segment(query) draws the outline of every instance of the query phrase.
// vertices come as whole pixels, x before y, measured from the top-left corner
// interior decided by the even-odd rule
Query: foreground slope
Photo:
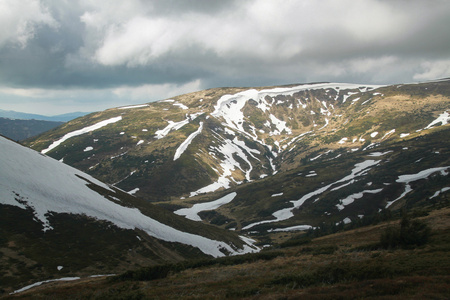
[[[389,228],[398,228],[398,221],[387,222],[312,239],[297,239],[297,245],[270,250],[237,259],[218,259],[188,264],[180,271],[174,271],[163,276],[157,276],[148,269],[124,274],[116,280],[112,278],[92,278],[76,281],[47,284],[17,293],[5,298],[12,299],[103,299],[109,298],[133,299],[331,299],[447,299],[450,281],[448,248],[450,244],[450,208],[435,210],[429,207],[420,212],[424,215],[420,220],[429,226],[432,234],[428,243],[419,247],[384,249],[377,244],[382,234]]]
[[[205,225],[189,221],[107,185],[82,172],[5,138],[0,136],[0,201],[1,219],[0,262],[2,266],[1,281],[4,288],[41,277],[55,276],[57,274],[86,274],[112,272],[135,265],[180,260],[190,257],[219,256],[257,251],[257,248],[247,244],[235,234]]]
[[[358,84],[320,83],[263,88],[219,88],[183,95],[153,103],[111,109],[81,118],[26,142],[33,148],[91,174],[95,177],[146,199],[167,207],[190,219],[206,221],[229,229],[250,231],[254,233],[304,229],[326,223],[334,224],[355,222],[381,210],[415,206],[427,200],[438,201],[447,195],[449,166],[450,79],[426,83],[374,86]]]

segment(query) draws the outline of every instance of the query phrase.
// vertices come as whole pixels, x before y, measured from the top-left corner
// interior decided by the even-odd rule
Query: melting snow
[[[167,135],[172,130],[177,130],[181,128],[185,125],[189,123],[189,118],[179,122],[174,122],[169,120],[168,123],[169,123],[164,129],[158,130],[155,133],[155,138],[160,139],[161,139]]]
[[[84,173],[49,157],[40,154],[30,149],[17,144],[4,138],[0,138],[0,148],[3,157],[0,162],[0,203],[25,209],[29,208],[33,210],[36,219],[43,223],[44,231],[52,229],[47,216],[51,213],[67,213],[83,215],[111,222],[120,228],[129,229],[139,228],[151,236],[169,242],[178,242],[196,247],[206,254],[217,257],[224,256],[223,249],[233,254],[252,252],[256,250],[248,245],[242,250],[236,250],[224,242],[209,239],[201,236],[180,231],[157,221],[143,214],[136,208],[124,207],[107,199],[87,186],[88,181],[113,192],[107,185]]]
[[[34,283],[30,285],[24,287],[11,293],[12,294],[14,294],[22,292],[37,286],[39,286],[45,283],[53,282],[58,281],[71,281],[80,279],[80,277],[67,277],[63,278],[57,279],[52,279]]]
[[[141,105],[136,105],[130,106],[118,107],[118,109],[127,109],[138,108],[150,106],[147,104],[143,104]]]
[[[280,228],[272,229],[268,230],[268,232],[280,232],[297,231],[303,231],[308,230],[313,228],[312,226],[308,225],[295,225],[297,226],[293,226],[284,228]]]
[[[177,102],[172,105],[176,106],[180,107],[180,108],[185,110],[189,109],[187,106],[181,103],[179,103]]]
[[[54,142],[47,148],[41,151],[41,153],[46,153],[51,150],[55,148],[65,141],[70,138],[90,132],[101,128],[109,124],[117,122],[121,120],[123,118],[120,116],[118,117],[110,118],[110,119],[102,121],[90,126],[71,132],[64,135],[63,137],[58,140]]]
[[[382,189],[378,189],[374,190],[367,190],[357,193],[351,195],[343,199],[339,200],[340,203],[336,205],[339,211],[343,210],[345,207],[346,206],[352,203],[356,200],[362,198],[364,195],[364,193],[368,193],[373,194],[378,193],[382,191]]]
[[[328,185],[306,194],[298,200],[289,201],[293,204],[293,207],[282,209],[273,213],[272,215],[276,219],[262,221],[250,224],[244,227],[243,229],[246,230],[253,227],[257,225],[276,222],[286,220],[294,216],[293,210],[300,207],[304,202],[313,197],[321,194],[337,183],[346,182],[342,187],[349,184],[348,181],[352,181],[356,177],[365,175],[371,168],[379,164],[380,160],[368,160],[354,165],[356,166],[352,169],[351,174],[346,176],[339,180]]]
[[[133,195],[140,190],[138,189],[140,188],[136,188],[128,192],[128,194]]]
[[[449,174],[444,172],[450,168],[450,166],[445,166],[447,167],[439,167],[427,169],[415,174],[401,175],[400,175],[396,181],[396,182],[401,183],[405,183],[405,189],[403,193],[396,199],[387,203],[386,208],[387,208],[413,190],[409,184],[411,182],[427,178],[434,173],[438,172],[442,172],[443,174],[448,175]]]
[[[444,113],[440,114],[438,118],[433,121],[427,126],[423,129],[428,129],[435,125],[439,123],[441,123],[441,125],[447,125],[450,120],[450,115],[446,110]]]
[[[200,122],[200,125],[198,129],[194,132],[190,134],[187,138],[177,149],[174,156],[174,161],[178,159],[181,155],[187,148],[196,136],[200,134],[203,128],[203,122]]]
[[[199,212],[204,211],[214,210],[228,203],[229,203],[236,197],[237,193],[233,192],[217,200],[205,203],[199,203],[194,205],[190,208],[186,208],[180,209],[174,212],[176,214],[182,216],[184,216],[189,219],[196,221],[202,221],[199,215],[198,214]]]

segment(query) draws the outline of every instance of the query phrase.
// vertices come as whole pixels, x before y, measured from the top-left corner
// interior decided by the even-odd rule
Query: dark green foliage
[[[308,237],[304,235],[299,236],[301,237],[295,237],[288,240],[280,244],[280,248],[284,248],[298,246],[307,244],[311,242],[311,238]]]
[[[381,278],[389,278],[395,275],[399,275],[404,271],[397,270],[381,260],[376,259],[372,261],[356,262],[347,261],[330,263],[319,267],[314,270],[295,274],[289,274],[280,276],[272,280],[269,284],[278,285],[287,285],[293,287],[302,288],[316,285],[327,284],[334,284],[344,282],[356,281]]]
[[[228,266],[255,262],[259,260],[263,260],[267,261],[285,254],[281,252],[271,251],[266,252],[253,253],[242,255],[225,257],[214,259],[198,260],[186,261],[175,264],[166,264],[147,267],[132,271],[128,271],[120,275],[111,278],[112,282],[129,280],[140,281],[156,280],[167,277],[171,273],[177,273],[185,270],[213,266]]]
[[[431,229],[423,221],[417,220],[412,220],[405,214],[402,219],[400,224],[400,228],[396,227],[390,227],[386,229],[383,233],[380,238],[380,245],[384,248],[394,248],[398,247],[407,248],[415,246],[420,246],[426,244],[428,241],[431,233]]]

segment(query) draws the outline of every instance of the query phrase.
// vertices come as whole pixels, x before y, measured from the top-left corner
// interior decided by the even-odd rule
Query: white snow
[[[185,125],[189,123],[189,118],[179,122],[168,121],[169,124],[164,128],[155,132],[155,138],[160,139],[161,139],[167,135],[172,130],[177,130],[181,128]]]
[[[128,194],[133,195],[140,190],[138,189],[140,188],[136,188],[134,189],[129,191]]]
[[[317,84],[308,84],[291,87],[276,88],[261,90],[251,89],[240,92],[233,95],[228,94],[221,97],[216,103],[214,112],[210,114],[214,117],[218,118],[222,117],[229,127],[244,133],[249,135],[249,133],[245,131],[243,126],[245,117],[242,110],[248,100],[252,99],[257,102],[257,107],[263,112],[267,112],[271,108],[273,101],[269,102],[266,98],[267,96],[272,99],[279,95],[290,96],[301,91],[309,90],[330,89],[336,89],[340,94],[343,90],[350,89],[358,89],[360,85],[343,83],[321,83]],[[381,87],[380,85],[372,85],[367,88],[376,88]],[[351,95],[355,93],[347,93]],[[299,101],[302,106],[304,105]]]
[[[196,136],[200,134],[203,128],[203,122],[198,123],[200,124],[199,128],[194,132],[190,134],[187,138],[177,149],[174,156],[174,161],[178,159],[187,148]]]
[[[250,154],[250,156],[258,160],[252,153],[259,153],[259,151],[248,148],[243,141],[241,141],[236,137],[232,140],[224,138],[216,133],[216,137],[221,144],[217,146],[211,146],[210,149],[216,152],[210,152],[211,156],[217,153],[224,157],[220,163],[221,171],[215,171],[220,175],[217,181],[211,184],[191,193],[190,197],[200,194],[215,191],[221,188],[229,188],[231,183],[230,179],[233,171],[237,169],[241,170],[245,175],[246,181],[251,181],[250,176],[253,167],[246,153]],[[243,167],[235,158],[236,155],[246,163]]]
[[[272,194],[271,197],[276,197],[284,195],[283,194],[283,192],[280,193]]]
[[[348,224],[352,222],[350,218],[346,217],[346,219],[345,217],[343,221],[341,221],[345,224]]]
[[[184,216],[189,219],[196,221],[202,221],[199,215],[198,214],[199,212],[204,211],[214,210],[225,204],[230,203],[236,196],[237,194],[238,193],[234,192],[214,201],[203,203],[199,203],[194,205],[190,208],[186,208],[180,209],[174,212],[176,214],[182,216]]]
[[[63,277],[65,278],[53,279],[47,280],[39,282],[34,283],[30,285],[26,286],[11,293],[9,294],[14,294],[22,292],[37,286],[39,286],[45,283],[53,282],[58,281],[71,281],[80,279],[80,277]]]
[[[282,209],[273,213],[272,216],[276,218],[271,220],[266,220],[250,224],[244,227],[243,226],[243,231],[249,229],[257,225],[276,222],[283,221],[288,219],[294,216],[293,210],[300,207],[306,201],[313,197],[321,194],[326,191],[331,187],[336,184],[340,183],[345,182],[346,184],[340,186],[342,187],[349,184],[348,181],[353,181],[356,177],[365,175],[371,168],[379,164],[381,160],[367,160],[360,163],[355,164],[355,166],[352,170],[350,174],[337,181],[313,191],[306,194],[298,200],[294,200],[290,201],[294,206],[288,208]]]
[[[343,144],[349,139],[346,137],[342,138],[338,143],[339,144]]]
[[[297,231],[305,231],[310,229],[313,228],[311,225],[297,225],[295,226],[287,227],[283,228],[279,228],[273,229],[268,230],[268,232],[280,232]]]
[[[91,146],[86,147],[83,151],[86,152],[94,150],[93,149],[93,147]]]
[[[134,105],[130,106],[118,107],[118,109],[129,109],[138,108],[150,106],[147,104],[142,104],[140,105]]]
[[[427,178],[434,173],[439,172],[445,172],[448,168],[449,170],[450,166],[445,166],[447,167],[439,167],[427,169],[415,174],[400,175],[396,181],[396,182],[405,184],[405,189],[403,193],[397,198],[395,200],[387,202],[386,208],[387,208],[413,190],[409,184],[411,182]],[[448,175],[448,172],[444,174]]]
[[[438,118],[433,121],[423,129],[428,129],[439,123],[441,123],[442,126],[448,124],[448,123],[450,120],[450,115],[446,110],[444,113],[440,114]]]
[[[368,155],[368,156],[373,157],[378,157],[383,156],[389,153],[391,153],[394,151],[390,150],[389,151],[383,152],[373,152],[369,154]]]
[[[63,269],[63,266],[57,266],[57,270],[59,271]]]
[[[174,106],[177,106],[184,110],[190,109],[187,107],[187,106],[181,103],[175,102],[177,103],[173,103]]]
[[[402,138],[406,137],[410,135],[410,133],[401,133],[400,136],[400,138]]]
[[[346,206],[354,202],[354,201],[363,197],[365,193],[368,193],[373,194],[378,193],[382,191],[382,189],[377,189],[375,190],[367,190],[357,193],[351,195],[343,199],[339,200],[340,203],[336,205],[339,211],[343,210],[345,207]]]
[[[373,138],[375,138],[378,134],[378,132],[374,132],[369,135]]]
[[[222,248],[234,254],[256,251],[248,245],[241,249],[236,249],[224,242],[213,240],[197,235],[180,231],[151,218],[145,215],[135,208],[125,207],[109,200],[88,187],[89,181],[114,193],[107,185],[86,174],[60,162],[4,138],[0,137],[0,147],[2,155],[0,159],[0,204],[16,206],[23,209],[32,209],[36,220],[42,223],[44,231],[53,229],[47,217],[50,213],[66,213],[82,215],[111,222],[120,228],[129,229],[139,228],[151,236],[169,242],[178,242],[196,247],[206,254],[216,257],[223,256]]]
[[[47,148],[41,151],[41,153],[46,153],[51,150],[55,148],[65,141],[70,138],[90,132],[101,128],[109,124],[117,122],[121,120],[123,118],[121,116],[115,117],[102,121],[90,126],[65,134],[62,138],[54,142]]]
[[[144,143],[144,140],[140,140],[136,145],[137,146]]]
[[[438,196],[442,193],[446,192],[450,190],[450,187],[447,187],[443,188],[435,192],[436,193],[432,195],[429,199],[432,199]]]

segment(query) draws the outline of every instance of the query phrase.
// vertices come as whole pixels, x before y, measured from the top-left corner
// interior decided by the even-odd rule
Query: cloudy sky
[[[296,0],[154,0],[0,0],[0,109],[20,111],[50,115],[76,111],[94,111],[124,105],[145,103],[207,88],[227,86],[259,86],[323,81],[380,84],[416,82],[450,77],[450,0]]]

